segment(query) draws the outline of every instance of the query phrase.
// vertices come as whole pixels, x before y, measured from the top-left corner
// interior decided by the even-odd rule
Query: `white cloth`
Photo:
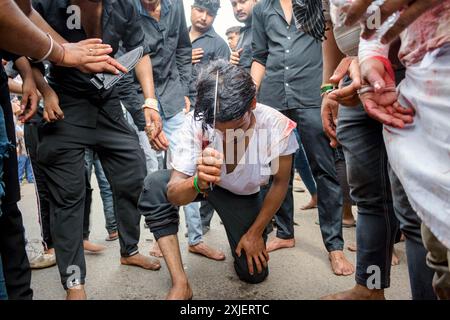
[[[450,248],[450,43],[443,47],[427,53],[422,61],[407,68],[406,77],[399,86],[399,102],[405,107],[414,107],[416,111],[414,123],[403,129],[395,129],[391,127],[385,127],[384,134],[385,142],[391,166],[401,181],[412,206],[422,220],[439,240],[448,248]]]
[[[249,195],[259,192],[261,185],[267,184],[270,176],[278,170],[278,157],[295,153],[299,146],[293,131],[297,125],[284,115],[272,108],[258,103],[253,113],[256,119],[255,127],[244,156],[240,160],[234,171],[227,174],[225,163],[235,162],[225,157],[219,186],[233,193],[241,195]],[[195,176],[197,168],[197,160],[205,146],[209,144],[203,134],[201,122],[194,120],[193,113],[189,113],[182,129],[178,133],[179,144],[175,152],[171,164],[174,169],[189,176]],[[216,137],[211,147],[223,154],[223,134],[216,129]],[[204,135],[212,137],[212,128]],[[234,154],[227,151],[227,155]]]

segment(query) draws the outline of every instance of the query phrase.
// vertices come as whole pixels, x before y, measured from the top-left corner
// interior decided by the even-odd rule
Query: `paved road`
[[[296,236],[296,247],[275,252],[270,255],[270,275],[264,283],[256,285],[249,285],[239,281],[234,272],[232,259],[223,227],[215,214],[210,231],[204,238],[207,243],[226,252],[226,260],[222,262],[212,261],[188,252],[183,218],[179,235],[183,259],[194,293],[194,299],[316,299],[327,294],[351,288],[354,284],[354,277],[337,277],[332,274],[322,241],[319,228],[315,223],[317,219],[317,210],[302,211],[296,208],[295,219],[298,224],[295,228]],[[119,245],[117,241],[111,243],[104,240],[106,236],[102,207],[95,178],[93,178],[94,194],[91,234],[91,240],[108,246],[106,251],[97,255],[87,254],[87,295],[91,299],[164,299],[170,285],[170,278],[163,260],[161,271],[147,271],[132,267],[120,265]],[[60,284],[57,268],[53,267],[45,270],[33,271],[32,284],[36,299],[65,299],[65,293]],[[386,292],[387,299],[410,299],[410,294],[404,244],[400,243],[396,246],[401,258],[401,264],[392,269],[391,286]],[[40,237],[34,189],[34,185],[24,185],[22,189],[22,200],[19,205],[23,213],[27,236],[32,240]],[[148,254],[153,238],[149,231],[142,227],[140,247],[142,253]],[[355,229],[344,229],[344,236],[347,243],[355,243]],[[295,207],[298,208],[307,201],[307,195],[303,193],[295,193]],[[346,254],[353,262],[356,258],[355,254],[346,250]]]

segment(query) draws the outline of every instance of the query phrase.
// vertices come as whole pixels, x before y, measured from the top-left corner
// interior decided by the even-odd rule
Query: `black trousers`
[[[41,227],[41,232],[45,249],[51,249],[54,247],[50,229],[50,212],[49,193],[44,173],[40,165],[37,160],[37,150],[39,142],[39,135],[38,130],[39,122],[33,123],[26,123],[24,129],[24,134],[26,146],[31,162],[35,179],[35,184],[37,191],[39,210],[39,220]]]
[[[20,189],[18,181],[17,168],[17,155],[14,147],[9,154],[9,157],[4,159],[3,174],[3,180],[5,184],[5,195],[1,204],[2,215],[0,218],[0,251],[8,296],[10,300],[23,299],[32,299],[33,293],[30,287],[31,277],[31,271],[25,249],[25,240],[23,223],[21,213],[17,206],[20,196]],[[7,82],[0,81],[0,104],[3,110],[8,139],[15,145],[15,130]]]
[[[85,221],[86,205],[85,201],[86,191],[85,150],[88,146],[97,152],[113,192],[114,206],[117,210],[118,231],[120,235],[121,256],[131,256],[138,253],[138,245],[140,233],[139,223],[141,217],[137,210],[137,203],[142,187],[146,172],[144,155],[135,132],[125,121],[118,99],[108,99],[100,102],[102,107],[98,113],[96,128],[84,127],[73,125],[66,120],[45,125],[40,131],[40,143],[38,149],[38,159],[44,170],[48,185],[50,196],[51,229],[62,283],[65,288],[84,283],[86,274],[86,267],[83,246],[83,225]],[[61,105],[79,103],[91,103],[89,100],[65,95],[59,94]]]
[[[335,151],[330,147],[328,138],[324,135],[321,117],[321,108],[299,108],[283,111],[284,115],[296,122],[300,135],[317,187],[319,220],[323,241],[328,251],[342,250],[344,244],[342,232],[342,212],[343,198],[342,189],[338,181],[335,164]],[[293,221],[294,209],[293,196],[292,191],[294,170],[292,170],[292,175],[289,184],[289,188],[285,199],[275,218],[277,226],[277,237],[284,239],[289,239],[294,238],[294,219]]]
[[[249,274],[246,255],[243,253],[240,258],[236,255],[235,250],[241,238],[248,230],[254,222],[260,211],[263,201],[261,193],[245,196],[234,194],[226,190],[216,186],[213,191],[208,192],[208,197],[205,199],[200,195],[196,201],[206,200],[217,212],[223,222],[233,257],[235,270],[239,278],[243,281],[249,283],[259,283],[265,280],[268,275],[268,270],[266,267],[259,275],[256,271],[253,276]],[[139,210],[144,217],[147,224],[157,240],[162,237],[177,234],[179,223],[179,208],[171,204],[167,198],[167,187],[172,171],[168,170],[161,170],[151,174],[145,179],[144,188],[139,200]],[[264,241],[268,240],[266,231],[263,236]]]

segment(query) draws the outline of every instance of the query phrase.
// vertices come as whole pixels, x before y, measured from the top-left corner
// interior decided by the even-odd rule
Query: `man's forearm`
[[[22,89],[22,85],[18,82],[10,78],[8,80],[8,84],[9,90],[11,93],[16,94],[22,95],[23,93]]]
[[[0,48],[18,55],[25,56],[29,56],[36,59],[40,59],[47,53],[50,48],[50,42],[45,33],[35,26],[12,0],[0,0],[0,40],[1,38]],[[48,60],[59,61],[63,55],[63,49],[59,46],[55,46]]]
[[[47,82],[41,72],[38,68],[32,68],[33,75],[36,85],[37,88],[42,95],[45,96],[50,92],[53,90]]]
[[[144,95],[144,99],[152,98],[156,98],[154,86],[152,64],[149,55],[145,55],[136,66],[135,70],[137,78],[141,86]]]
[[[22,79],[23,80],[27,78],[28,77],[32,77],[33,75],[31,67],[29,62],[27,58],[25,57],[21,57],[14,62],[15,66],[19,73]]]
[[[193,177],[187,177],[185,178],[179,178],[171,181],[168,186],[167,190],[167,194],[169,202],[177,206],[181,206],[186,205],[190,203],[196,199],[199,193],[193,188]]]
[[[323,83],[328,83],[330,78],[333,74],[337,67],[341,61],[345,56],[339,49],[335,39],[332,25],[328,21],[327,25],[326,38],[322,45],[323,51]]]
[[[276,175],[275,174],[270,188],[264,199],[260,212],[254,223],[253,223],[248,232],[253,234],[262,235],[266,227],[281,206],[286,196],[288,190],[291,173],[292,161],[293,156],[284,156],[280,158],[280,164],[279,169]]]
[[[40,29],[44,32],[48,33],[52,36],[54,40],[60,44],[67,43],[68,41],[59,35],[42,17],[37,11],[32,8],[29,14],[27,15],[30,20]]]
[[[258,91],[259,91],[260,86],[265,74],[265,70],[266,70],[265,66],[256,61],[253,61],[251,68],[251,75],[256,85],[257,92]]]

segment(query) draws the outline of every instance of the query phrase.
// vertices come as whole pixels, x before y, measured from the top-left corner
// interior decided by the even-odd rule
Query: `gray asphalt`
[[[194,299],[280,299],[313,300],[328,294],[348,289],[354,285],[354,276],[339,277],[332,274],[325,249],[322,242],[319,226],[315,224],[317,217],[317,209],[305,211],[299,209],[308,199],[307,193],[295,193],[295,220],[298,224],[295,228],[296,247],[270,253],[270,275],[264,283],[252,286],[239,281],[234,272],[232,258],[223,227],[215,214],[211,226],[211,230],[204,238],[206,243],[224,251],[227,259],[221,263],[187,252],[183,213],[179,236],[184,264],[194,292]],[[108,246],[106,251],[98,255],[86,254],[87,270],[86,288],[89,299],[107,300],[142,299],[164,299],[170,287],[170,278],[163,259],[161,271],[147,271],[134,267],[120,265],[119,242],[105,242],[106,233],[102,206],[95,177],[93,178],[94,194],[91,228],[91,241]],[[56,266],[48,269],[32,271],[32,285],[35,299],[54,300],[65,299],[65,293],[60,284],[58,271]],[[395,245],[401,260],[400,265],[393,267],[391,277],[391,287],[385,291],[387,299],[411,299],[410,293],[404,243]],[[19,204],[23,214],[27,237],[31,239],[40,239],[40,234],[34,185],[27,184],[22,187],[22,200]],[[148,229],[144,229],[142,221],[140,248],[142,253],[147,254],[153,243],[153,238]],[[346,244],[355,243],[355,228],[343,230]],[[345,249],[345,253],[351,261],[355,262],[356,254]],[[300,186],[300,182],[295,183]]]

